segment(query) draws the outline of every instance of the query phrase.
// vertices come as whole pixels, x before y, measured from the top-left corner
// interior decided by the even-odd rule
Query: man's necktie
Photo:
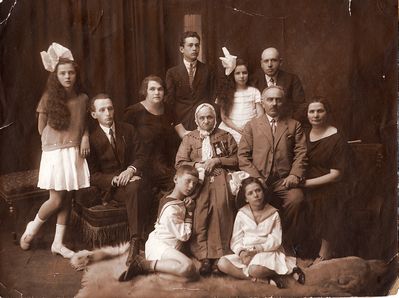
[[[116,144],[116,142],[113,130],[112,129],[111,127],[109,130],[110,139],[111,143],[111,146],[113,150],[115,157],[119,164],[121,164],[121,162],[119,158],[117,149]]]
[[[194,72],[195,68],[194,67],[194,63],[190,63],[189,68],[189,83],[191,88],[192,86],[192,85],[194,78]]]
[[[271,131],[272,129],[273,139],[276,131],[276,121],[273,117],[273,119],[271,119]]]
[[[270,84],[270,86],[275,86],[275,82],[273,78],[270,78],[270,82],[269,80]]]
[[[111,127],[109,130],[109,132],[111,145],[114,151],[116,150],[116,143],[113,130],[112,129]]]

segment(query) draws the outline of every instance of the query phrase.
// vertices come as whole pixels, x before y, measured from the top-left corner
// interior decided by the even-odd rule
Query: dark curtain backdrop
[[[145,76],[153,73],[164,77],[166,69],[178,63],[180,56],[178,49],[179,36],[183,29],[184,14],[202,14],[203,49],[206,62],[218,71],[222,71],[219,58],[222,54],[221,47],[225,46],[234,54],[248,60],[251,72],[258,68],[261,51],[268,46],[275,46],[279,48],[283,58],[283,68],[300,76],[307,97],[318,95],[327,96],[333,103],[335,124],[345,132],[350,139],[387,144],[388,154],[394,155],[394,138],[396,119],[396,75],[394,62],[396,55],[396,0],[352,0],[350,13],[348,0],[302,0],[294,2],[290,0],[222,0],[218,1],[208,0],[57,0],[19,0],[6,24],[0,25],[1,54],[0,85],[0,123],[5,124],[14,121],[12,125],[0,132],[1,142],[8,144],[0,149],[1,156],[8,156],[1,162],[0,173],[37,167],[40,156],[40,140],[36,131],[35,108],[44,88],[48,73],[42,67],[39,52],[47,49],[51,42],[56,41],[71,49],[81,68],[83,82],[90,97],[105,90],[114,99],[118,117],[127,105],[137,102],[139,84]],[[1,20],[5,18],[14,0],[4,0],[0,7]]]
[[[38,167],[40,156],[40,140],[36,128],[35,109],[43,91],[48,74],[43,68],[39,52],[47,49],[51,42],[57,42],[69,48],[80,66],[82,80],[90,97],[100,92],[108,92],[115,102],[117,116],[121,116],[123,109],[128,105],[138,101],[138,88],[143,78],[150,74],[157,74],[161,76],[165,75],[164,4],[162,0],[137,0],[133,1],[113,0],[60,1],[44,0],[19,0],[6,24],[1,26],[1,47],[0,92],[1,124],[13,121],[12,125],[0,132],[1,142],[0,155],[8,158],[2,158],[0,173]],[[13,1],[7,0],[1,6],[1,19],[5,18]]]
[[[249,61],[250,72],[260,67],[260,56],[263,49],[270,46],[278,47],[283,59],[282,68],[299,76],[301,80],[308,98],[318,95],[327,97],[333,103],[335,124],[346,133],[351,140],[359,139],[366,143],[386,141],[387,134],[392,138],[392,129],[395,129],[396,93],[396,64],[397,2],[390,0],[352,0],[350,13],[348,0],[299,1],[284,0],[274,1],[233,0],[217,1],[207,0],[203,8],[203,14],[206,18],[206,37],[209,45],[206,49],[210,64],[220,65],[218,57],[223,55],[221,48],[225,45],[232,53]]]

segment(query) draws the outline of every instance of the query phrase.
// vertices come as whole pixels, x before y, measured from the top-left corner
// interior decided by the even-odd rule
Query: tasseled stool
[[[92,186],[91,188],[79,190],[76,194],[71,214],[71,219],[73,224],[79,231],[82,235],[84,242],[93,248],[108,245],[118,244],[129,240],[129,233],[127,219],[126,207],[122,205],[111,204],[103,205],[101,198],[97,196],[97,192]]]

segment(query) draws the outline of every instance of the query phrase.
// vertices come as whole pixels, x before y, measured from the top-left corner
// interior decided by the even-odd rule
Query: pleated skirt
[[[68,191],[77,190],[82,188],[86,188],[90,186],[90,175],[88,165],[86,159],[81,157],[79,151],[79,147],[69,147],[48,151],[43,151],[40,164],[38,184],[39,188],[44,189],[60,191],[64,190]]]

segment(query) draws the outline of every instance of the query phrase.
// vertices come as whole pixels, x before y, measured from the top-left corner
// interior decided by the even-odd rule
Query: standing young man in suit
[[[97,187],[103,200],[104,204],[111,200],[122,202],[126,205],[130,237],[131,238],[129,254],[126,262],[128,266],[135,258],[138,254],[146,213],[146,208],[145,196],[139,193],[139,189],[142,184],[141,176],[146,160],[145,153],[138,135],[134,127],[126,123],[114,121],[114,111],[113,102],[107,94],[99,94],[91,100],[90,104],[91,116],[98,121],[98,124],[93,130],[90,135],[90,147],[91,151],[88,160],[91,178],[90,179],[91,185]]]
[[[265,49],[262,53],[260,63],[262,69],[257,71],[252,77],[252,84],[262,92],[266,88],[272,86],[281,86],[284,90],[285,94],[286,106],[285,104],[286,113],[302,123],[305,123],[306,119],[305,107],[305,94],[300,80],[297,75],[289,73],[280,69],[282,59],[277,49],[272,47]]]
[[[299,186],[304,177],[307,164],[305,135],[299,122],[289,117],[284,117],[281,113],[284,103],[284,90],[279,86],[269,86],[262,93],[262,105],[265,111],[263,116],[250,120],[246,125],[238,149],[238,156],[240,169],[259,179],[262,183],[271,193],[271,204],[280,210],[282,219],[283,235],[283,244],[290,253],[297,243],[298,225],[302,208],[304,195]]]
[[[179,49],[183,56],[180,64],[169,69],[166,74],[166,89],[167,87],[166,103],[170,105],[174,113],[175,129],[180,138],[196,128],[194,113],[198,105],[205,103],[209,103],[213,104],[213,84],[214,77],[208,66],[197,59],[200,51],[200,37],[197,32],[189,31],[183,33],[180,41],[180,45]]]

